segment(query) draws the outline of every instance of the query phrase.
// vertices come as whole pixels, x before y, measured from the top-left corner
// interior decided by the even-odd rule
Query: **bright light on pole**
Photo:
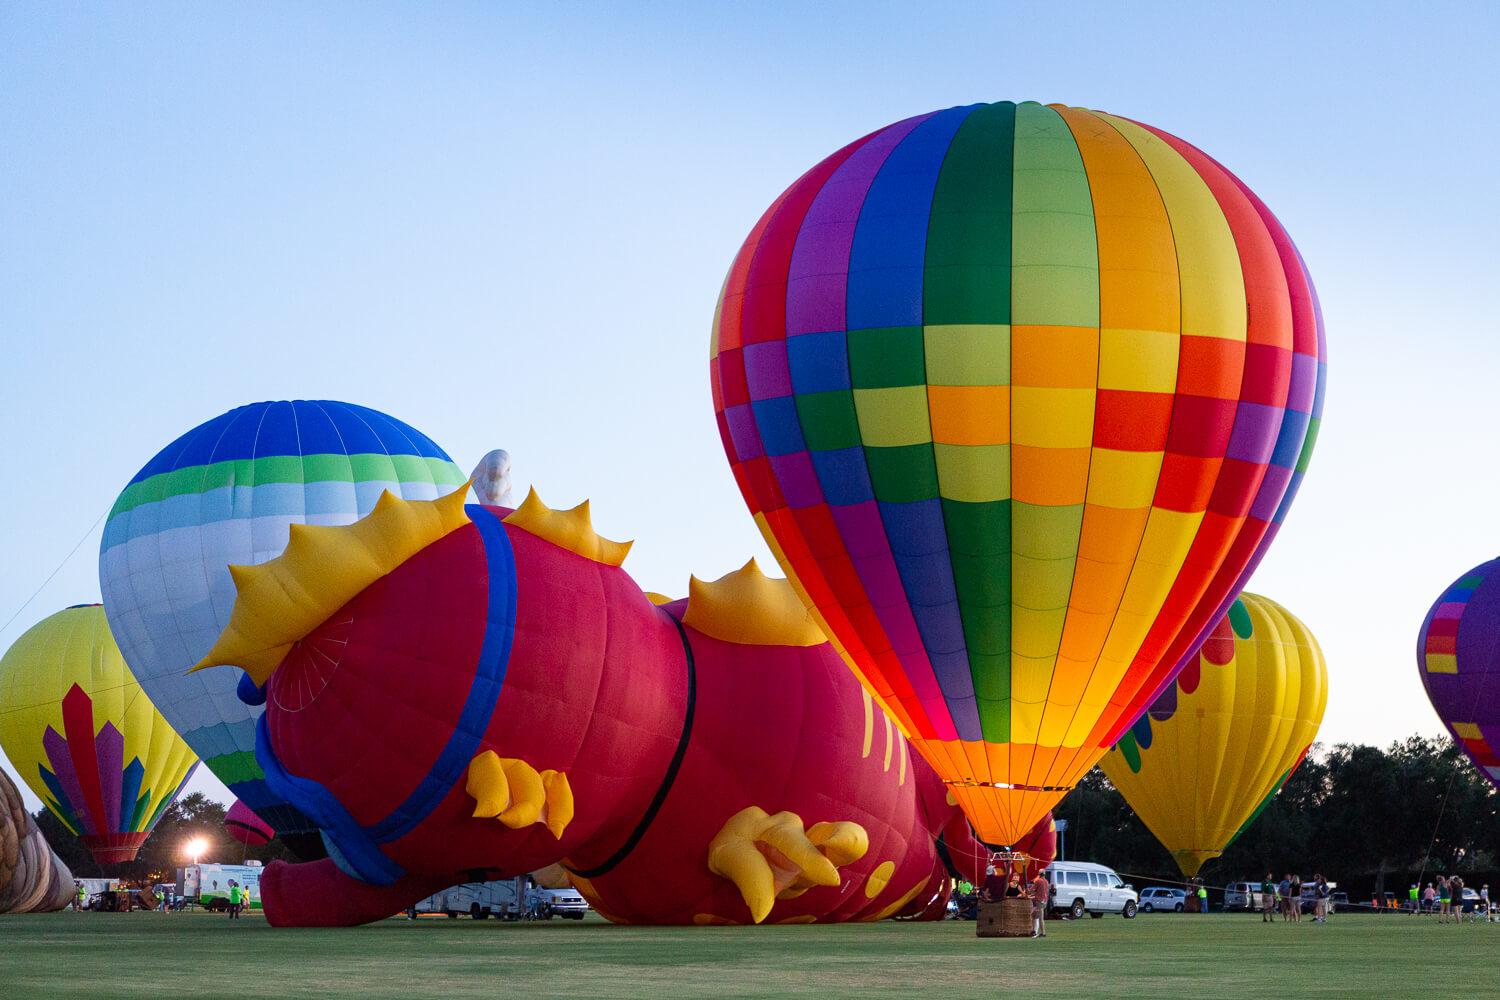
[[[186,854],[191,858],[194,865],[198,864],[200,856],[204,853],[207,847],[207,843],[204,838],[198,837],[187,842],[184,848]]]

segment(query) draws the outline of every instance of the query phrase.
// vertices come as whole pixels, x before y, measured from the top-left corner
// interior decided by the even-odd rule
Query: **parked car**
[[[1183,912],[1186,904],[1186,890],[1163,887],[1147,887],[1140,892],[1138,904],[1141,911],[1149,913],[1159,910],[1169,912]]]
[[[1225,886],[1223,907],[1225,911],[1259,911],[1262,906],[1263,896],[1260,883],[1242,882],[1233,882]]]
[[[1085,912],[1096,919],[1106,913],[1119,913],[1128,919],[1135,916],[1139,905],[1136,891],[1130,886],[1123,883],[1117,873],[1105,866],[1087,862],[1060,861],[1050,864],[1045,872],[1053,887],[1051,909],[1065,912],[1074,919],[1081,919]]]
[[[1317,885],[1313,882],[1303,882],[1300,897],[1301,910],[1302,914],[1312,914],[1316,912],[1317,896]],[[1333,895],[1332,891],[1336,886],[1337,882],[1329,882],[1330,896],[1330,902]],[[1343,894],[1347,902],[1347,894]]]
[[[572,888],[554,889],[535,887],[527,891],[528,914],[531,918],[550,919],[555,916],[567,919],[582,920],[590,908],[588,904],[577,890]]]

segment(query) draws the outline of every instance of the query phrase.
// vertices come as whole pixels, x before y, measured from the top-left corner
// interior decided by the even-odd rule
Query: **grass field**
[[[1305,996],[1404,996],[1419,992],[1491,995],[1497,987],[1500,923],[1440,927],[1432,917],[1341,915],[1326,923],[1262,925],[1258,916],[1161,914],[1049,923],[1048,939],[977,939],[973,922],[736,928],[619,928],[596,919],[521,924],[436,918],[396,919],[357,929],[272,929],[258,915],[233,923],[219,914],[65,914],[0,917],[0,997],[195,997],[445,997],[868,997],[892,996],[985,997],[1016,990],[1033,997],[1187,997],[1196,1000]]]

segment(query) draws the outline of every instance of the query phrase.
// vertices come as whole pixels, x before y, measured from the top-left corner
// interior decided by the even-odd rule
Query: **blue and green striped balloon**
[[[228,566],[258,564],[278,556],[287,545],[290,524],[343,525],[368,514],[385,489],[409,500],[431,500],[463,484],[465,475],[432,440],[400,421],[371,409],[336,401],[277,401],[244,405],[196,427],[159,452],[124,488],[106,522],[100,556],[100,580],[108,623],[134,675],[162,714],[207,765],[249,807],[284,834],[309,833],[314,827],[305,817],[270,793],[255,760],[255,719],[262,710],[242,703],[235,693],[240,673],[228,669],[186,673],[209,649],[228,621],[236,594]]]

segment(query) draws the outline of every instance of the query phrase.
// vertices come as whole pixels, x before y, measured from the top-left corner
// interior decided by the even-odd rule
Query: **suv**
[[[536,887],[527,892],[528,914],[533,918],[550,919],[554,915],[564,918],[581,920],[590,908],[588,904],[577,890],[572,888],[552,889]]]
[[[1135,917],[1138,906],[1137,894],[1133,888],[1124,884],[1116,873],[1106,866],[1085,862],[1057,861],[1048,866],[1045,873],[1053,887],[1052,909],[1064,911],[1074,919],[1080,919],[1087,911],[1091,917],[1098,918],[1107,912],[1121,913],[1126,918]]]
[[[1141,891],[1139,898],[1139,907],[1141,911],[1149,913],[1158,910],[1182,913],[1185,907],[1186,890],[1163,887],[1149,887]]]

